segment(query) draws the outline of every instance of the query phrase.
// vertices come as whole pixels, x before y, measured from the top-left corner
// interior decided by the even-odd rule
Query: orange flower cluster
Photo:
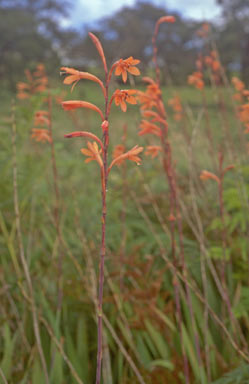
[[[210,26],[209,23],[205,22],[206,23],[203,23],[201,27],[196,33],[199,37],[203,38],[207,38],[209,34],[210,30]]]
[[[205,56],[204,57],[200,55],[200,56],[196,62],[196,67],[197,71],[192,74],[188,77],[188,83],[195,86],[197,89],[201,90],[203,89],[205,85],[204,80],[204,70],[205,68],[211,70],[211,75],[213,79],[213,80],[216,84],[220,84],[221,82],[221,65],[219,60],[217,51],[213,50],[212,50],[209,55]]]
[[[194,74],[188,76],[188,84],[193,85],[194,85],[196,89],[202,90],[204,87],[203,73],[199,71],[197,71],[193,73]]]
[[[221,68],[220,62],[219,61],[217,52],[215,50],[211,50],[209,57],[208,55],[204,57],[204,61],[207,67],[211,68],[212,72],[213,72],[217,73]]]
[[[138,68],[136,67],[135,66],[140,63],[140,60],[136,60],[131,55],[130,57],[124,60],[122,59],[119,60],[116,65],[115,74],[117,76],[122,75],[122,79],[124,83],[127,81],[127,72],[128,72],[135,76],[140,75],[140,72]]]
[[[31,138],[39,142],[47,142],[51,143],[52,141],[51,135],[48,129],[34,128],[33,127]],[[50,123],[49,117],[49,113],[44,110],[40,110],[35,113],[34,121],[34,125],[37,126],[45,126],[49,127]]]
[[[183,109],[180,98],[177,95],[168,101],[168,103],[172,108],[174,112],[174,120],[177,121],[181,121],[183,117]]]
[[[140,124],[139,129],[140,127],[139,136],[141,136],[147,134],[153,134],[159,137],[161,136],[161,131],[160,127],[155,124],[154,124],[151,122],[143,119]]]
[[[240,121],[244,124],[246,129],[245,129],[244,133],[249,133],[249,103],[246,103],[241,106],[238,114]]]
[[[245,85],[241,80],[236,77],[232,77],[232,82],[237,92],[234,95],[235,100],[239,101],[241,104],[238,108],[238,117],[245,127],[245,129],[244,133],[249,133],[249,102],[248,104],[249,98],[249,90],[245,89]]]
[[[47,142],[51,143],[52,141],[51,136],[48,130],[46,129],[37,129],[33,128],[31,138],[37,141],[38,142]]]
[[[35,126],[42,125],[42,126],[44,125],[49,126],[50,121],[49,120],[49,114],[47,111],[43,110],[40,110],[35,113],[35,117],[34,122]]]
[[[157,157],[159,152],[163,151],[162,150],[161,146],[151,145],[149,146],[147,146],[145,154],[147,156],[151,156],[153,158]]]
[[[40,93],[46,90],[48,81],[48,79],[46,75],[45,68],[43,64],[38,64],[35,71],[34,70],[33,74],[28,70],[25,71],[27,82],[18,82],[17,85],[17,97],[20,99],[26,99],[30,98],[33,94]]]
[[[157,83],[150,79],[145,77],[146,78],[143,78],[144,81],[148,81],[149,83],[146,88],[145,92],[138,91],[137,93],[138,99],[141,105],[141,110],[149,110],[153,108],[153,107],[157,107],[157,104],[159,100],[159,96],[161,95],[161,91]]]
[[[160,138],[162,134],[162,126],[167,129],[166,115],[165,110],[162,103],[161,96],[161,91],[159,85],[152,79],[148,77],[144,77],[143,79],[147,84],[146,91],[144,92],[139,91],[137,97],[141,105],[141,111],[143,118],[139,126],[140,130],[138,134],[140,136],[148,134],[152,134]],[[151,145],[147,147],[145,155],[155,158],[161,150],[160,146]]]
[[[102,188],[105,189],[106,176],[103,175],[106,171],[104,164],[104,160],[109,142],[109,124],[108,120],[113,100],[118,107],[119,105],[122,111],[126,113],[127,107],[126,103],[133,104],[138,104],[135,95],[138,91],[131,89],[115,90],[109,101],[107,90],[114,70],[116,76],[121,75],[123,82],[127,82],[127,73],[137,76],[141,73],[136,66],[141,61],[135,59],[131,56],[125,60],[121,59],[113,64],[109,71],[108,70],[103,48],[98,38],[93,33],[88,33],[97,50],[101,58],[104,67],[106,83],[105,84],[96,76],[90,73],[79,71],[73,68],[63,67],[61,69],[62,73],[67,75],[64,80],[64,84],[72,85],[72,91],[78,82],[82,79],[86,79],[98,83],[102,90],[105,101],[105,112],[94,104],[87,101],[77,100],[71,100],[60,103],[65,111],[72,111],[81,108],[85,108],[93,110],[100,115],[102,122],[101,126],[103,135],[103,141],[97,136],[89,132],[83,131],[74,132],[64,136],[68,138],[75,137],[86,137],[95,141],[92,143],[87,141],[87,147],[80,150],[87,157],[86,162],[97,161],[101,169],[102,181]],[[113,155],[113,160],[108,169],[108,174],[114,164],[119,165],[127,158],[138,163],[142,160],[137,156],[144,148],[136,146],[126,153],[124,145],[118,145],[115,149]],[[98,143],[101,147],[99,150]]]

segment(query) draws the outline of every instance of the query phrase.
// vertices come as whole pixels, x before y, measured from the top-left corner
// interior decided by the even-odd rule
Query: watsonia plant
[[[143,80],[148,84],[145,92],[139,92],[138,96],[141,104],[141,110],[143,119],[140,125],[139,135],[151,134],[159,138],[159,145],[152,145],[148,146],[145,154],[155,157],[161,152],[162,156],[162,162],[169,190],[170,213],[168,219],[170,228],[171,246],[171,254],[174,266],[174,275],[173,280],[177,323],[178,325],[183,358],[185,382],[190,384],[190,371],[189,367],[190,359],[188,355],[186,346],[183,341],[184,335],[184,330],[183,315],[181,301],[181,292],[184,292],[191,322],[196,354],[199,370],[199,378],[203,383],[206,382],[206,377],[198,332],[194,314],[190,289],[188,284],[184,281],[184,291],[182,288],[181,283],[178,278],[177,271],[180,271],[188,279],[188,273],[185,258],[185,253],[183,241],[183,229],[177,180],[172,153],[172,147],[169,135],[169,128],[166,111],[162,97],[162,91],[160,81],[160,71],[158,63],[158,49],[156,43],[160,25],[163,23],[174,23],[176,19],[172,16],[163,16],[156,23],[152,40],[153,46],[153,58],[156,74],[156,81],[146,76]],[[177,107],[175,99],[174,104],[178,113],[177,118],[182,118],[183,110],[179,100],[177,100]],[[204,83],[200,83],[199,89],[202,89]],[[205,356],[206,363],[208,366],[208,356]]]
[[[82,72],[72,68],[64,67],[61,68],[62,72],[68,75],[64,80],[64,84],[72,84],[72,90],[81,79],[86,79],[95,82],[99,85],[103,95],[104,101],[104,110],[102,110],[96,105],[86,101],[76,100],[65,101],[61,103],[64,110],[69,111],[81,108],[85,108],[90,109],[98,113],[101,119],[102,139],[89,131],[78,131],[65,135],[66,138],[81,137],[89,139],[87,143],[87,148],[81,149],[82,154],[87,156],[86,163],[93,161],[97,162],[100,169],[101,186],[102,194],[102,224],[101,243],[99,273],[98,305],[97,313],[98,321],[98,348],[97,355],[96,384],[100,384],[101,376],[102,348],[103,331],[102,333],[102,309],[104,281],[104,264],[106,252],[106,217],[107,213],[106,198],[108,179],[109,174],[114,165],[118,165],[128,159],[140,165],[141,160],[138,155],[142,152],[143,148],[137,145],[126,152],[118,153],[109,164],[108,161],[109,135],[109,117],[113,100],[118,107],[119,105],[124,113],[127,109],[126,103],[136,104],[136,97],[135,99],[136,90],[124,90],[116,89],[113,94],[109,98],[109,86],[114,71],[117,76],[122,75],[122,81],[127,82],[127,72],[133,75],[139,75],[140,73],[136,66],[140,62],[130,57],[124,60],[120,59],[113,64],[109,71],[107,65],[106,60],[102,46],[98,38],[93,33],[88,33],[93,42],[100,56],[104,68],[105,78],[104,82],[94,75],[87,72]]]
[[[41,109],[35,108],[33,122],[34,129],[32,127],[31,139],[32,139],[39,143],[49,143],[51,150],[51,164],[53,181],[54,195],[55,200],[53,214],[54,223],[59,244],[59,253],[57,271],[58,278],[57,283],[57,314],[60,315],[62,303],[62,266],[63,244],[62,235],[60,227],[60,195],[59,186],[54,143],[53,134],[52,109],[53,101],[54,99],[58,104],[58,97],[53,97],[51,89],[49,89],[49,83],[44,64],[37,64],[36,71],[32,72],[26,69],[25,73],[27,82],[17,82],[17,97],[21,100],[26,100],[31,102],[32,97],[36,94],[40,94],[39,107],[42,105],[42,109]]]

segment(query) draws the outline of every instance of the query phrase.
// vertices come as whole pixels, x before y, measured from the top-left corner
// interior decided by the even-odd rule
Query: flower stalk
[[[98,38],[93,33],[88,33],[99,54],[104,68],[105,78],[104,83],[94,75],[87,73],[78,71],[72,68],[62,67],[62,71],[69,75],[63,82],[67,84],[73,84],[73,89],[79,80],[86,79],[98,83],[101,87],[104,98],[104,112],[94,104],[84,101],[75,100],[62,102],[63,109],[69,111],[80,108],[85,108],[90,109],[98,113],[101,117],[102,139],[90,132],[84,131],[78,131],[65,135],[66,138],[83,137],[93,140],[93,143],[88,141],[87,148],[80,149],[83,155],[87,156],[86,163],[93,161],[97,162],[100,168],[102,204],[101,227],[101,238],[98,287],[97,320],[97,353],[96,376],[96,384],[100,384],[101,380],[101,373],[103,346],[103,306],[104,284],[104,269],[106,254],[106,227],[107,207],[106,198],[108,179],[109,174],[114,165],[117,165],[128,159],[137,163],[141,161],[138,155],[144,148],[136,146],[130,150],[114,158],[110,165],[108,165],[109,131],[109,117],[113,101],[115,101],[116,106],[120,106],[124,113],[127,109],[126,103],[132,104],[136,104],[136,100],[134,96],[137,90],[116,90],[109,99],[109,87],[114,69],[117,76],[121,75],[124,82],[126,81],[128,72],[134,75],[140,75],[139,70],[135,67],[139,62],[139,60],[135,60],[131,57],[125,60],[121,59],[113,64],[108,72],[107,66],[103,48]]]

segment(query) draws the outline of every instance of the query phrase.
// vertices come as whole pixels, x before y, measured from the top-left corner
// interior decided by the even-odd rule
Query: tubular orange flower
[[[140,132],[137,134],[140,136],[147,134],[153,134],[159,137],[161,136],[161,130],[157,125],[153,124],[150,122],[146,120],[142,120],[140,124]]]
[[[214,180],[218,183],[220,183],[220,179],[214,174],[208,171],[204,170],[201,172],[200,179],[204,181],[209,179],[213,179]]]
[[[133,58],[131,55],[130,57],[124,60],[122,59],[120,59],[117,63],[115,71],[115,75],[117,76],[122,75],[123,82],[126,82],[127,80],[127,72],[128,72],[135,76],[140,75],[140,73],[139,69],[134,66],[140,63],[140,60],[133,59]]]
[[[166,16],[164,16],[160,18],[159,19],[157,22],[159,24],[166,22],[170,23],[174,23],[176,20],[174,16],[168,15]]]
[[[88,149],[84,148],[81,149],[82,154],[89,157],[84,161],[87,163],[88,163],[95,160],[95,162],[96,160],[102,169],[103,167],[103,163],[101,155],[102,151],[102,150],[98,148],[98,146],[96,142],[90,143],[92,142],[87,142]]]
[[[82,137],[87,137],[97,141],[100,145],[102,150],[103,150],[103,144],[99,138],[97,136],[90,132],[86,131],[77,131],[67,134],[64,135],[65,138],[69,138]]]
[[[232,82],[236,90],[240,92],[244,90],[245,89],[245,85],[239,78],[235,77],[233,77],[232,80]]]
[[[140,159],[137,155],[143,151],[143,147],[140,147],[137,145],[130,150],[120,155],[113,160],[108,169],[108,172],[110,172],[111,168],[116,164],[121,164],[124,160],[128,159],[137,163],[138,165],[141,164],[141,157]]]
[[[101,110],[95,105],[91,103],[85,101],[75,100],[71,101],[65,101],[61,103],[62,106],[64,110],[72,110],[80,108],[85,108],[93,110],[99,113],[101,117],[102,121],[104,121],[104,116]]]
[[[141,110],[149,110],[156,106],[156,100],[147,93],[145,92],[138,91],[137,94],[137,98],[141,105]]]
[[[229,171],[235,168],[235,166],[236,165],[232,164],[231,165],[226,167],[223,172],[224,174]]]
[[[201,90],[205,87],[204,86],[203,76],[201,72],[194,72],[192,75],[188,76],[188,83],[195,86],[197,89]]]
[[[175,17],[170,15],[165,15],[167,16],[164,16],[158,19],[158,21],[156,23],[155,27],[154,36],[157,36],[159,29],[160,24],[165,23],[163,22],[174,23],[176,21]]]
[[[171,213],[168,218],[168,219],[170,222],[174,222],[176,220],[175,216]]]
[[[35,139],[38,142],[47,142],[51,143],[52,141],[52,139],[50,133],[47,129],[34,129],[36,128],[32,129],[32,133],[31,138]]]
[[[121,144],[120,145],[116,145],[115,149],[114,147],[113,156],[112,154],[113,159],[115,159],[119,157],[125,152],[125,146]],[[123,160],[119,160],[121,161],[116,161],[116,165],[121,165],[123,162]]]
[[[168,101],[168,103],[172,108],[174,112],[174,118],[176,121],[180,121],[182,119],[183,115],[183,109],[180,98],[177,95]]]
[[[210,29],[210,25],[206,22],[204,23],[203,23],[201,27],[196,33],[199,37],[204,38],[206,38],[208,36]]]
[[[82,72],[77,70],[73,68],[63,67],[61,67],[61,73],[66,73],[64,74],[70,75],[64,79],[63,83],[66,84],[71,84],[73,83],[71,90],[72,92],[76,85],[81,79],[85,79],[96,82],[97,83],[100,85],[105,96],[105,90],[104,86],[102,82],[99,78],[92,74],[87,72]]]
[[[155,158],[157,155],[158,157],[159,152],[163,150],[162,149],[160,146],[152,145],[151,146],[147,146],[145,153],[146,156],[152,156],[150,157]]]
[[[93,42],[96,48],[97,49],[103,63],[104,69],[106,74],[108,72],[107,68],[106,59],[104,53],[103,48],[100,41],[99,40],[93,33],[89,32],[88,34],[91,39]]]
[[[48,111],[40,110],[35,113],[34,125],[36,126],[38,125],[45,126],[43,125],[49,126],[50,122],[48,116],[49,115]]]
[[[45,68],[43,64],[38,64],[35,71],[32,76],[31,71],[27,70],[26,69],[25,74],[27,79],[27,83],[23,82],[21,82],[17,83],[17,97],[20,99],[25,99],[30,98],[33,94],[38,93],[45,91],[47,87],[48,79],[45,72]]]
[[[241,122],[246,126],[249,124],[249,103],[245,103],[247,104],[243,104],[240,108],[238,115]]]
[[[115,103],[117,106],[120,105],[122,111],[125,112],[126,112],[127,108],[126,102],[130,104],[137,104],[137,100],[136,99],[133,95],[137,93],[137,91],[135,90],[116,90],[114,93],[114,97]]]

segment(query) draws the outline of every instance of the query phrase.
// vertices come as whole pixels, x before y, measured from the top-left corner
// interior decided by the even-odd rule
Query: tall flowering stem
[[[171,249],[174,266],[177,268],[178,261],[176,255],[175,224],[177,218],[179,221],[179,215],[177,203],[177,197],[176,186],[172,161],[172,155],[171,146],[168,137],[168,125],[166,119],[166,113],[162,99],[162,94],[160,84],[160,71],[157,58],[157,54],[158,50],[156,42],[160,24],[167,22],[175,23],[175,18],[172,16],[164,16],[157,21],[152,39],[153,49],[153,60],[155,65],[156,77],[156,82],[158,90],[158,94],[156,100],[156,106],[160,119],[156,119],[160,124],[161,132],[160,137],[163,156],[163,165],[170,191],[170,213],[169,217],[171,238]],[[182,324],[182,314],[180,302],[180,297],[179,282],[176,274],[175,273],[173,280],[176,309],[176,316],[179,328],[182,350],[184,366],[184,372],[186,383],[190,383],[188,361],[183,343]],[[165,120],[165,124],[161,122]]]
[[[210,179],[215,181],[218,187],[218,191],[219,211],[222,228],[221,227],[221,232],[223,255],[223,259],[219,269],[223,292],[222,296],[227,308],[228,313],[230,317],[233,330],[234,334],[239,337],[245,347],[246,343],[244,339],[243,333],[239,324],[233,313],[232,308],[232,304],[229,295],[226,279],[226,265],[228,256],[227,253],[227,236],[225,220],[225,212],[223,196],[224,188],[224,178],[227,172],[233,169],[235,166],[232,164],[224,168],[223,163],[224,158],[222,152],[219,152],[218,161],[219,164],[218,175],[215,174],[206,170],[203,170],[200,176],[201,180],[205,181]]]
[[[127,72],[133,75],[139,75],[140,73],[136,66],[140,62],[130,57],[126,60],[121,59],[113,64],[109,71],[107,66],[103,48],[98,38],[93,33],[88,33],[99,54],[104,68],[105,76],[105,81],[104,83],[97,77],[89,73],[76,70],[72,68],[62,67],[62,71],[69,76],[64,79],[64,84],[72,84],[72,90],[77,82],[82,79],[86,79],[99,84],[104,97],[104,111],[95,105],[85,101],[74,100],[62,102],[62,107],[68,111],[80,108],[85,108],[90,109],[98,113],[101,119],[102,138],[86,131],[78,131],[65,135],[66,138],[83,137],[93,141],[87,141],[87,148],[80,149],[83,155],[87,156],[86,163],[93,161],[97,162],[100,168],[102,199],[102,220],[101,241],[99,271],[99,280],[98,295],[97,314],[98,338],[97,355],[96,384],[100,384],[101,377],[103,330],[103,303],[104,281],[104,265],[106,253],[106,218],[107,214],[106,195],[109,174],[114,165],[118,165],[128,159],[139,164],[141,160],[138,155],[144,148],[136,146],[126,152],[114,154],[112,162],[108,165],[109,131],[109,117],[113,101],[119,106],[124,113],[127,109],[126,103],[132,104],[136,104],[136,99],[134,96],[137,90],[116,90],[109,98],[109,86],[114,71],[117,76],[121,75],[124,82],[127,80]]]
[[[183,233],[181,216],[178,192],[177,180],[172,155],[172,149],[168,134],[168,126],[166,110],[163,102],[160,81],[160,71],[158,63],[157,54],[158,50],[157,45],[157,38],[160,25],[165,22],[174,23],[176,19],[172,16],[163,16],[156,23],[152,40],[153,48],[153,61],[155,65],[156,77],[155,81],[147,76],[144,80],[148,85],[146,92],[140,92],[138,96],[142,105],[141,108],[143,118],[150,120],[142,120],[139,135],[152,134],[159,137],[161,146],[153,146],[147,147],[146,154],[156,157],[161,151],[163,166],[170,193],[170,213],[168,218],[170,227],[171,241],[171,251],[175,272],[179,267],[187,280],[187,268],[185,260],[183,241]],[[176,272],[173,278],[176,312],[176,319],[179,327],[180,339],[183,357],[184,371],[185,379],[186,383],[190,383],[189,365],[183,341],[182,314],[180,299],[180,283]],[[185,283],[185,292],[192,323],[197,357],[201,371],[203,366],[201,355],[198,334],[194,317],[191,297],[189,287]],[[177,257],[176,240],[176,231],[178,232],[179,244],[179,258]]]

